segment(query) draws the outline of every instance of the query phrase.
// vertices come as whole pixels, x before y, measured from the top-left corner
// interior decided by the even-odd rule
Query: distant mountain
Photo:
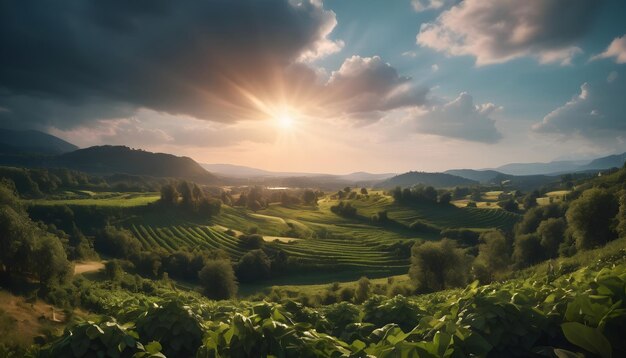
[[[202,163],[201,166],[211,172],[217,174],[229,177],[238,178],[277,178],[300,177],[307,177],[309,178],[322,177],[326,180],[335,180],[351,182],[373,182],[383,180],[391,177],[397,174],[391,173],[376,174],[364,172],[357,172],[344,175],[338,175],[318,173],[290,172],[277,172],[244,166],[228,164],[208,164]]]
[[[386,173],[376,174],[365,172],[357,172],[349,174],[336,176],[341,180],[356,182],[370,182],[379,181],[390,178],[398,174],[393,173]]]
[[[304,177],[325,176],[329,174],[293,172],[276,172],[245,166],[229,164],[210,164],[202,163],[201,166],[205,169],[213,173],[229,177],[240,178],[250,178],[273,177]]]
[[[169,154],[155,153],[123,146],[96,146],[60,155],[53,160],[54,165],[96,174],[110,174],[115,173],[148,176],[182,178],[201,183],[212,183],[217,181],[217,177],[203,169],[197,162],[187,157],[179,157]]]
[[[612,155],[596,159],[585,165],[580,167],[578,171],[594,170],[605,169],[614,168],[612,167],[622,168],[626,160],[626,153],[621,153],[623,154]]]
[[[451,170],[448,170],[443,173],[454,175],[457,176],[482,183],[492,183],[497,176],[504,174],[497,171],[491,170],[483,170],[461,169],[455,169]]]
[[[626,160],[626,153],[606,156],[591,161],[587,160],[557,161],[542,163],[514,163],[508,164],[495,168],[495,170],[505,174],[514,175],[558,175],[568,173],[582,172],[586,171],[607,169],[615,167],[621,168]]]
[[[376,184],[376,187],[389,189],[397,186],[406,187],[422,184],[420,185],[432,186],[438,188],[442,188],[458,186],[465,186],[478,184],[478,181],[472,180],[451,174],[443,173],[411,172],[401,174],[388,179]]]
[[[515,175],[543,175],[556,173],[573,172],[578,171],[581,166],[589,162],[587,161],[552,161],[554,162],[540,163],[514,163],[508,164],[495,168],[495,170],[504,174]]]
[[[78,149],[78,147],[59,138],[49,134],[34,130],[20,130],[0,129],[0,153],[5,154],[28,154],[55,155],[73,151]]]

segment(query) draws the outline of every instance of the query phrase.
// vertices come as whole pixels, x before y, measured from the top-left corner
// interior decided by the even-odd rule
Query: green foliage
[[[87,322],[81,323],[66,331],[65,335],[58,340],[43,348],[40,353],[40,357],[110,357],[114,358],[119,357],[165,357],[160,353],[161,345],[155,342],[145,345],[139,342],[138,334],[120,325],[113,319],[108,319],[101,322]]]
[[[262,236],[258,234],[251,234],[249,235],[240,235],[238,238],[240,242],[242,247],[249,250],[254,249],[259,249],[263,246],[264,242],[264,240]]]
[[[140,242],[133,236],[132,232],[124,229],[120,229],[112,226],[107,226],[97,234],[94,245],[96,250],[101,253],[118,258],[130,258],[139,254],[142,247]]]
[[[457,248],[453,241],[445,239],[438,242],[428,242],[421,244],[415,244],[412,249],[411,264],[409,275],[416,284],[419,291],[427,292],[438,291],[446,288],[459,287],[467,283],[467,269],[468,265],[466,257],[461,250]]]
[[[480,234],[479,254],[474,263],[475,276],[483,283],[487,283],[492,281],[501,273],[507,269],[510,263],[511,247],[507,239],[501,231],[490,231]]]
[[[560,244],[564,241],[567,224],[564,218],[551,218],[541,222],[537,230],[537,234],[540,238],[540,244],[544,251],[544,257],[549,258],[557,257]]]
[[[228,260],[214,260],[206,263],[206,264],[198,274],[199,281],[203,288],[205,294],[208,298],[219,300],[233,298],[236,294],[238,286],[233,268]]]
[[[526,267],[541,262],[545,256],[545,252],[541,244],[541,239],[538,235],[532,234],[528,234],[524,235],[520,235],[515,238],[514,248],[512,256],[512,259],[517,268]]]
[[[203,335],[204,328],[201,323],[201,317],[197,314],[192,307],[185,305],[179,300],[166,301],[161,305],[153,306],[142,312],[136,319],[136,328],[139,335],[144,341],[155,341],[160,343],[163,347],[163,353],[169,357],[188,357],[193,356],[200,346]]]
[[[572,231],[572,234],[576,241],[576,247],[579,249],[589,249],[601,245],[616,238],[614,219],[618,213],[619,208],[619,204],[615,196],[607,190],[597,188],[593,188],[583,192],[582,196],[571,203],[566,215],[568,223]]]
[[[330,207],[331,212],[332,212],[338,215],[346,217],[355,217],[357,213],[357,208],[353,207],[351,203],[345,203],[342,201],[338,204]]]
[[[245,254],[238,262],[236,268],[236,275],[240,282],[253,282],[269,278],[271,274],[271,262],[269,258],[263,250],[257,249],[258,250],[253,250]]]
[[[364,276],[359,279],[357,283],[357,287],[355,291],[354,299],[357,304],[359,304],[363,302],[369,298],[371,289],[371,283],[369,279]]]

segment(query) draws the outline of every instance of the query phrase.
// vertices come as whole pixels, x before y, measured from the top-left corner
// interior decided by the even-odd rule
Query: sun
[[[291,115],[287,114],[282,114],[276,118],[278,126],[283,129],[291,129],[294,125],[295,122],[293,117]]]

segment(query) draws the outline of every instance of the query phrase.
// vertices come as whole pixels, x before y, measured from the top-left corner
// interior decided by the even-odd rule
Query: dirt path
[[[76,275],[85,273],[90,272],[100,271],[100,270],[104,269],[104,262],[100,261],[88,261],[86,262],[79,262],[75,263],[74,275],[75,274]]]

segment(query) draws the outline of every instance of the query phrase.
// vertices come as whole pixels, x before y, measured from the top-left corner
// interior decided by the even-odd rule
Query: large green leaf
[[[592,353],[597,354],[604,358],[612,358],[612,350],[610,342],[607,339],[597,328],[589,327],[577,322],[568,322],[561,325],[564,335],[571,343],[580,347]]]

